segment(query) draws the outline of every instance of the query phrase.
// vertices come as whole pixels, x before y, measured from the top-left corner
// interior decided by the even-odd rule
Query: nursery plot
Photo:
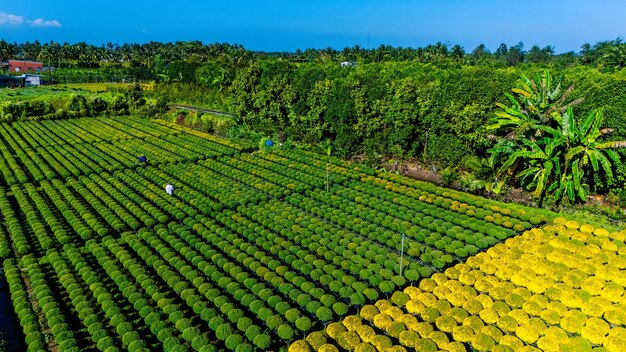
[[[541,351],[584,351],[598,348],[608,351],[622,351],[626,341],[626,317],[624,311],[624,291],[626,281],[620,273],[626,266],[623,256],[626,252],[625,231],[613,233],[559,218],[555,224],[528,231],[522,235],[508,240],[455,266],[393,294],[390,299],[363,306],[358,314],[327,325],[324,331],[315,332],[291,345],[290,351],[331,351],[339,349],[391,349],[402,352],[413,348],[423,351],[449,350],[454,351],[505,351],[510,350]]]
[[[442,278],[468,257],[495,245],[497,249],[520,233],[549,219],[541,212],[399,178],[334,158],[301,151],[280,149],[262,153],[224,139],[167,122],[128,117],[115,117],[0,124],[0,211],[4,220],[0,227],[0,254],[14,305],[29,351],[59,350],[144,351],[278,350],[298,338],[313,336],[345,348],[353,346],[339,337],[339,321],[350,332],[363,310],[384,309],[393,304],[406,310],[410,287],[431,283],[424,278]],[[406,340],[393,337],[376,337],[380,348]],[[375,335],[384,335],[377,322],[364,316],[360,325],[371,325]],[[527,271],[520,270],[521,277],[506,278],[514,285],[529,280]],[[437,345],[446,333],[420,344]],[[325,334],[318,331],[326,324],[338,330]],[[447,346],[457,348],[473,343],[463,340]],[[173,197],[163,190],[166,183],[174,185]],[[148,156],[148,164],[137,162],[141,154]],[[434,331],[440,328],[435,320],[429,326]],[[294,346],[318,349],[300,342]]]

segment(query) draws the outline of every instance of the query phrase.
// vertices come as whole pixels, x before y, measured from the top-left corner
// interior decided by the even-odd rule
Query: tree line
[[[367,49],[357,45],[339,50],[333,48],[297,50],[293,52],[267,52],[246,50],[242,45],[223,43],[204,44],[200,41],[183,41],[163,43],[159,42],[117,44],[110,42],[100,45],[89,44],[85,42],[71,43],[61,43],[52,41],[44,43],[38,41],[19,43],[0,39],[0,60],[14,59],[43,61],[46,65],[61,68],[96,68],[113,65],[140,66],[153,70],[156,76],[160,64],[168,64],[178,61],[201,63],[210,60],[217,61],[234,66],[242,65],[251,60],[274,58],[280,58],[294,63],[313,62],[322,63],[330,61],[361,61],[367,63],[397,61],[415,61],[425,63],[448,61],[470,65],[513,66],[523,63],[548,63],[564,66],[578,64],[609,69],[620,69],[626,66],[626,45],[621,38],[597,42],[596,44],[584,43],[578,52],[572,51],[557,54],[554,46],[549,45],[542,47],[534,45],[527,49],[522,42],[511,45],[502,43],[492,52],[483,43],[471,50],[467,50],[461,46],[439,42],[416,48],[381,45],[377,48]]]

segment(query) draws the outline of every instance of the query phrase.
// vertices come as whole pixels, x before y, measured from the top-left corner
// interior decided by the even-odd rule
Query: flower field
[[[414,348],[458,350],[568,344],[602,346],[608,350],[622,341],[623,314],[622,301],[623,283],[612,281],[623,268],[623,236],[552,220],[550,214],[517,205],[505,204],[372,170],[309,152],[283,149],[260,153],[220,138],[160,121],[116,117],[0,124],[0,211],[4,220],[0,229],[0,256],[28,351],[152,351],[277,350],[297,340],[290,348],[308,350]],[[172,197],[162,187],[169,182],[176,188]],[[148,166],[137,162],[141,154],[148,156]]]
[[[364,305],[359,312],[327,325],[323,331],[314,332],[290,345],[289,351],[335,351],[339,350],[372,351],[435,351],[439,350],[456,351],[623,351],[626,344],[626,315],[624,289],[626,281],[623,271],[626,267],[626,231],[612,233],[558,217],[554,224],[530,230],[521,235],[507,240],[452,267],[421,280],[418,285],[408,287],[372,304]]]

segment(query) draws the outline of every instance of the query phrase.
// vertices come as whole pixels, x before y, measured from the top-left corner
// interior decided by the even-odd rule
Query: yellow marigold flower
[[[623,242],[626,242],[626,231],[622,231],[620,232],[614,232],[609,235],[611,239]],[[624,247],[621,248],[624,249]]]
[[[411,299],[415,299],[417,298],[419,294],[423,292],[422,290],[418,288],[413,286],[410,286],[406,288],[405,287],[404,291],[407,295],[408,294]],[[425,280],[424,278],[422,281]]]
[[[445,270],[444,273],[448,278],[455,280],[459,278],[460,273],[458,269],[454,267],[452,267]]]
[[[420,295],[418,299],[418,300],[422,302],[426,307],[431,307],[435,306],[435,305],[438,300],[436,296],[435,296],[431,293],[426,292],[421,294]]]
[[[512,335],[505,335],[500,339],[499,344],[502,345],[507,346],[511,348],[516,351],[523,347],[525,343],[518,338]]]
[[[438,284],[436,285],[441,285],[446,284],[444,283],[448,281],[448,278],[444,275],[440,273],[436,273],[432,275],[431,278],[433,280]]]
[[[545,277],[536,277],[531,280],[529,280],[525,286],[532,292],[536,294],[540,294],[545,292],[551,284]]]
[[[350,315],[352,316],[348,316],[343,319],[343,324],[347,329],[351,331],[355,331],[358,327],[362,325],[362,321],[360,317],[355,315]]]
[[[526,312],[520,309],[515,309],[508,313],[509,314],[507,315],[512,317],[517,321],[519,325],[522,325],[527,323],[529,319],[529,317]]]
[[[499,318],[499,316],[496,310],[492,308],[484,308],[479,314],[480,318],[485,322],[489,324],[493,324],[496,323]]]
[[[623,304],[618,304],[614,305],[605,312],[603,316],[605,320],[612,324],[617,325],[626,325],[626,310]]]
[[[490,259],[489,261],[485,261],[480,267],[480,270],[487,274],[492,275],[497,271],[497,267]]]
[[[361,339],[365,342],[371,343],[376,335],[376,333],[372,327],[368,325],[360,325],[356,330],[357,333]]]
[[[577,221],[571,220],[567,221],[566,220],[565,227],[569,229],[576,229],[580,228],[580,224]]]
[[[559,217],[555,218],[553,222],[558,225],[562,225],[566,224],[567,220],[563,217]]]
[[[443,351],[454,352],[466,352],[467,350],[464,344],[455,340],[444,345],[442,349]]]
[[[531,325],[527,324],[523,324],[525,325],[521,325],[516,329],[515,333],[518,338],[519,338],[523,341],[530,344],[534,343],[539,338],[539,334],[535,328]]]
[[[496,301],[491,307],[493,309],[498,313],[498,316],[503,316],[507,314],[511,311],[511,308],[504,302],[500,301]]]
[[[413,326],[419,322],[417,318],[414,315],[410,314],[403,314],[403,315],[397,318],[396,320],[403,323],[404,324],[409,328],[412,326]]]
[[[555,338],[553,337],[545,336],[540,338],[537,342],[537,346],[543,351],[550,352],[560,352],[560,345],[559,341]]]
[[[577,241],[584,243],[587,243],[591,235],[573,230],[568,230],[567,232],[566,230],[566,235],[570,237],[572,240]]]
[[[550,301],[546,307],[548,309],[549,309],[553,310],[560,314],[561,316],[566,314],[568,311],[567,307],[562,303],[558,301],[552,301],[551,303]]]
[[[455,307],[450,309],[447,313],[447,315],[452,316],[450,317],[454,318],[457,323],[462,323],[466,317],[467,318],[469,315],[467,311],[466,312],[463,308],[457,307]]]
[[[476,281],[475,277],[468,272],[464,272],[460,274],[458,280],[459,281],[465,285],[471,286],[474,285],[475,281]]]
[[[485,334],[489,336],[495,340],[497,342],[500,340],[503,335],[503,332],[495,326],[487,325],[483,327],[477,332],[479,332]]]
[[[437,351],[437,346],[435,342],[430,339],[426,338],[423,338],[416,341],[415,346],[416,351],[433,352]]]
[[[559,343],[560,344],[566,344],[569,338],[568,334],[562,329],[557,326],[550,326],[545,332],[545,336],[552,337],[550,338],[555,338]]]
[[[379,351],[386,351],[393,346],[393,344],[391,340],[386,336],[382,335],[376,335],[372,341],[371,344],[375,346],[378,350]]]
[[[354,350],[359,343],[361,343],[361,340],[357,333],[353,331],[347,331],[341,334],[340,334],[337,340],[338,344],[343,348],[350,351]]]
[[[535,317],[531,318],[530,318],[527,324],[532,325],[541,336],[543,336],[548,327],[547,327],[545,323],[542,319]]]
[[[355,347],[354,351],[357,352],[377,352],[376,348],[372,345],[368,343],[362,342]]]
[[[544,309],[546,310],[542,310],[539,316],[545,321],[550,324],[558,324],[561,318],[561,315],[557,312],[551,309]]]
[[[561,302],[570,308],[581,308],[584,302],[584,301],[581,297],[570,291],[571,292],[565,292],[561,297]]]
[[[602,279],[596,276],[591,276],[586,279],[582,282],[581,288],[586,291],[593,295],[599,295],[605,285],[605,281]]]
[[[394,346],[388,349],[387,352],[407,352],[407,351],[403,346],[395,345]]]
[[[566,313],[561,320],[560,323],[561,328],[570,333],[575,333],[579,334],[586,321],[586,317],[581,311],[577,310],[571,310]]]
[[[288,351],[289,352],[310,352],[311,350],[310,346],[309,345],[306,341],[302,340],[297,340],[289,346]]]
[[[395,306],[390,306],[392,307],[389,307],[384,311],[387,315],[391,316],[394,320],[398,318],[404,314],[404,312],[399,307]]]
[[[475,299],[479,301],[484,308],[490,308],[493,304],[493,299],[487,295],[483,294],[479,294]]]
[[[540,315],[542,311],[542,307],[534,301],[532,300],[528,300],[523,303],[522,307],[522,310],[531,315],[539,316]]]
[[[536,304],[544,310],[547,306],[549,302],[548,298],[545,295],[541,294],[531,294],[529,291],[529,296],[524,296],[523,294],[519,294],[522,295],[528,301],[532,302]]]
[[[472,347],[479,351],[491,351],[493,347],[494,347],[496,343],[494,339],[486,334],[480,333],[475,335],[474,336],[471,342]]]
[[[598,228],[592,233],[597,236],[607,237],[609,236],[609,232],[605,229],[602,228]]]
[[[588,319],[585,325],[581,330],[581,336],[587,339],[594,344],[602,344],[605,337],[609,332],[610,327],[604,320],[594,317]]]
[[[617,327],[610,330],[609,334],[604,340],[604,346],[608,352],[622,352],[626,343],[626,328]]]
[[[517,295],[519,295],[525,300],[529,299],[534,295],[525,287],[517,287],[513,289],[513,293]]]
[[[467,300],[465,296],[461,292],[457,291],[452,291],[446,298],[453,306],[457,306],[458,307],[463,306]]]
[[[585,315],[593,317],[599,317],[603,316],[604,313],[607,306],[606,305],[598,304],[600,303],[596,301],[592,301],[591,298],[589,301],[584,303],[581,309],[581,310]]]
[[[411,299],[413,300],[408,301],[406,305],[406,308],[409,313],[416,314],[422,314],[426,307],[422,302],[416,299]]]
[[[317,352],[339,352],[337,348],[334,345],[330,344],[324,344],[319,348]]]
[[[470,266],[465,263],[460,263],[455,266],[455,267],[459,272],[460,273],[466,273],[470,271],[471,270]]]
[[[513,292],[511,292],[505,296],[505,301],[508,305],[509,306],[513,308],[521,308],[525,303],[525,298],[520,295]]]
[[[414,330],[423,338],[427,338],[434,330],[433,326],[429,323],[425,322],[421,322],[416,325]]]
[[[451,292],[451,291],[448,287],[441,285],[439,286],[438,286],[433,289],[433,293],[437,298],[441,300],[446,298]]]
[[[452,332],[453,328],[457,326],[457,323],[455,319],[449,316],[442,316],[438,318],[437,318],[435,322],[438,329],[445,332]]]
[[[484,278],[482,278],[475,281],[474,284],[475,289],[482,292],[486,292],[490,291],[493,287],[493,286],[490,281]]]
[[[387,334],[395,338],[398,338],[401,332],[406,331],[406,327],[403,323],[395,321],[390,324],[385,330]]]
[[[483,326],[484,328],[484,321],[482,320],[477,316],[468,316],[468,317],[464,319],[462,325],[470,328],[476,333],[478,333]]]
[[[479,293],[478,293],[474,287],[468,286],[462,286],[461,290],[460,291],[467,300],[473,299],[478,296]]]
[[[514,332],[515,330],[519,325],[516,320],[512,317],[507,315],[502,317],[498,319],[497,324],[498,327],[504,331],[510,333]]]
[[[390,326],[393,321],[393,319],[388,315],[384,313],[383,313],[376,315],[374,318],[374,325],[380,329],[384,330],[389,326]]]
[[[327,340],[326,335],[323,331],[318,331],[311,333],[307,336],[306,340],[311,347],[315,350],[317,351],[322,345],[326,344]]]
[[[471,342],[475,334],[473,329],[467,326],[458,326],[453,329],[452,334],[454,340],[460,342],[467,343]]]
[[[567,343],[562,345],[561,347],[561,351],[590,351],[592,350],[592,346],[590,342],[586,339],[579,336],[575,336],[568,339]]]
[[[478,314],[481,310],[485,309],[484,308],[480,301],[474,298],[467,301],[463,304],[463,309],[465,309],[468,313],[473,314]]]
[[[416,342],[420,337],[420,336],[417,332],[408,330],[400,333],[399,338],[400,343],[405,346],[410,348],[414,348]]]
[[[325,330],[327,335],[333,339],[338,339],[339,335],[348,330],[343,326],[343,324],[336,322],[335,322],[328,325]]]
[[[431,278],[425,278],[420,281],[419,287],[422,291],[427,292],[432,292],[434,288],[438,285],[436,281]]]
[[[581,232],[588,233],[593,233],[594,229],[595,228],[591,225],[587,224],[582,224],[579,229]]]
[[[440,331],[434,331],[427,337],[430,339],[435,342],[438,347],[441,348],[446,344],[450,342],[449,341],[448,337],[444,332]]]
[[[514,350],[508,346],[507,346],[499,344],[493,347],[491,351],[494,352],[514,352]]]
[[[441,315],[437,309],[432,307],[427,307],[422,314],[421,317],[424,321],[431,323],[434,323],[437,318]]]
[[[618,246],[614,243],[610,241],[603,241],[601,248],[606,251],[612,252],[616,252],[619,250]]]
[[[392,306],[393,306],[393,304],[387,300],[383,299],[376,301],[375,305],[381,313],[382,312],[383,312],[388,308]]]
[[[440,300],[439,299],[433,307],[434,308],[442,315],[444,315],[448,314],[448,313],[452,307],[452,306],[447,300],[443,299]]]
[[[361,308],[360,312],[360,316],[369,321],[373,321],[374,317],[381,312],[373,305],[365,305]]]

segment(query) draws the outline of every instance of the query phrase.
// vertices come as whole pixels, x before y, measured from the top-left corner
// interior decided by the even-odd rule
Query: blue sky
[[[376,47],[382,44],[407,47],[419,47],[439,41],[452,45],[460,44],[469,52],[482,42],[493,52],[502,41],[511,46],[522,40],[527,50],[534,44],[541,46],[553,45],[557,52],[578,51],[583,43],[589,43],[626,36],[626,1],[616,0],[585,1],[581,0],[530,0],[515,2],[503,0],[450,0],[378,1],[368,0],[354,1],[328,0],[308,1],[219,1],[193,0],[172,1],[70,0],[59,1],[41,0],[0,0],[0,38],[13,42],[52,40],[71,43],[84,41],[92,44],[159,41],[200,40],[205,43],[224,42],[241,44],[248,49],[270,51],[292,51],[296,49],[332,47],[338,49],[348,46]]]

